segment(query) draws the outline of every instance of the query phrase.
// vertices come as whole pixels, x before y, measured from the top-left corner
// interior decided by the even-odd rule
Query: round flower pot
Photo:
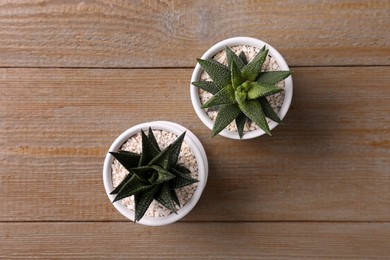
[[[190,212],[194,207],[200,198],[206,184],[208,175],[208,160],[204,149],[198,138],[190,131],[182,126],[175,123],[163,121],[155,121],[137,125],[123,132],[111,145],[105,158],[103,169],[103,179],[105,190],[111,202],[115,199],[115,195],[110,195],[114,188],[112,177],[112,166],[114,161],[114,157],[109,152],[118,152],[125,142],[132,137],[141,132],[141,130],[148,131],[150,126],[153,130],[162,130],[179,136],[186,130],[184,141],[190,148],[196,160],[197,166],[198,180],[196,188],[191,197],[184,206],[182,204],[180,209],[178,209],[177,214],[173,213],[166,216],[160,217],[143,216],[137,223],[150,226],[157,226],[166,225],[178,221]],[[135,216],[135,212],[124,205],[119,201],[112,203],[116,209],[124,216],[130,220],[134,221]]]
[[[206,51],[200,59],[211,59],[218,53],[224,50],[226,46],[252,46],[261,49],[265,44],[269,51],[268,55],[274,59],[278,65],[279,70],[289,70],[287,63],[278,51],[270,45],[258,39],[247,37],[234,37],[222,41],[216,44]],[[196,113],[200,119],[209,129],[213,129],[214,122],[201,107],[201,103],[199,93],[199,88],[198,88],[191,84],[190,88],[191,100]],[[278,115],[280,119],[284,118],[290,106],[293,92],[293,84],[291,76],[290,76],[284,80],[284,91],[285,93],[283,102]],[[266,133],[260,129],[256,129],[256,130],[245,132],[241,139],[249,139],[261,136]],[[198,62],[192,74],[191,82],[200,81],[203,70]],[[240,139],[238,132],[232,131],[225,128],[218,134],[231,139]],[[270,120],[269,125],[270,131],[279,124]]]

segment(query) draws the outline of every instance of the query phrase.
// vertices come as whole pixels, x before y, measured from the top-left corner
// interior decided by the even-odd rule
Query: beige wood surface
[[[22,223],[0,224],[0,235],[7,238],[0,245],[0,251],[10,259],[21,259],[29,257],[29,259],[145,259],[256,259],[260,258],[271,259],[351,259],[366,258],[387,259],[390,254],[388,243],[390,239],[390,223],[237,223],[179,223],[165,227],[155,228],[118,222],[114,223],[99,222],[95,223],[52,223]]]
[[[303,0],[287,1],[61,1],[57,0],[21,1],[0,1],[0,259],[203,259],[370,259],[390,259],[390,18],[390,1],[307,1]],[[199,137],[207,152],[210,166],[208,183],[200,201],[193,211],[178,223],[160,228],[143,227],[125,220],[110,203],[103,188],[102,171],[104,157],[112,141],[122,132],[133,125],[151,120],[170,120],[186,126]],[[294,93],[292,105],[282,125],[275,128],[272,137],[266,136],[249,141],[233,141],[222,137],[210,138],[210,132],[197,117],[190,102],[189,86],[194,60],[213,44],[228,37],[240,35],[253,36],[270,43],[285,56],[293,71]]]
[[[214,43],[233,36],[249,36],[262,39],[277,48],[285,57],[290,65],[298,66],[341,65],[390,65],[389,15],[390,5],[389,0],[350,0],[316,1],[299,0],[291,1],[206,1],[127,1],[117,0],[83,1],[76,0],[58,1],[37,0],[31,1],[2,1],[0,3],[0,48],[2,52],[0,62],[0,66],[45,67],[188,67],[194,67],[195,57],[199,57]]]
[[[390,94],[390,67],[374,67],[370,68],[294,68],[295,93],[293,103],[283,126],[276,128],[272,137],[264,137],[251,141],[236,142],[221,137],[209,138],[210,131],[198,120],[190,102],[188,81],[191,73],[190,69],[168,70],[22,69],[0,69],[2,131],[1,168],[2,191],[9,196],[0,196],[0,220],[69,220],[73,221],[123,219],[108,202],[102,186],[101,175],[103,159],[111,143],[121,132],[138,123],[160,119],[175,121],[184,125],[197,134],[204,145],[210,159],[210,177],[205,193],[199,205],[185,220],[220,221],[296,220],[325,221],[390,221],[390,180],[389,171],[390,161],[389,138],[390,117],[388,113]]]

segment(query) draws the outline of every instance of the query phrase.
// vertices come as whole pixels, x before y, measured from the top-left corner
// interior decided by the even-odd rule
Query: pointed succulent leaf
[[[110,193],[111,195],[116,194],[119,192],[130,179],[133,175],[132,171],[131,173],[130,171],[129,174],[127,174],[123,180],[122,180],[118,186],[114,188],[114,190]]]
[[[244,100],[239,102],[239,106],[242,111],[247,117],[253,121],[265,132],[269,135],[271,135],[271,133],[266,119],[261,107],[260,103],[256,100]]]
[[[118,152],[110,152],[111,155],[114,156],[115,159],[119,161],[119,163],[129,171],[130,171],[130,169],[138,166],[140,159],[140,155],[138,154],[126,151],[120,151]]]
[[[208,58],[205,60],[213,63],[218,66],[222,66],[228,68],[226,66],[216,60],[215,60],[211,58]]]
[[[176,176],[176,178],[172,180],[173,184],[173,188],[180,188],[197,182],[199,181],[195,179],[186,174],[184,174],[174,169],[172,169],[173,172]]]
[[[260,97],[266,96],[277,93],[283,90],[284,89],[271,85],[260,84],[256,82],[251,82],[250,85],[250,87],[247,93],[247,98],[250,99],[256,99]]]
[[[141,180],[141,181],[146,183],[150,183],[150,181],[149,181],[151,177],[155,171],[151,166],[139,166],[141,167],[134,168],[132,169],[132,173],[137,176],[137,178]]]
[[[234,60],[233,60],[231,64],[231,82],[234,89],[235,89],[244,82],[245,82],[245,80],[242,76],[241,72]]]
[[[157,151],[160,149],[151,129],[149,128],[148,136],[141,130],[142,137],[143,153],[140,155],[128,152],[123,153],[128,157],[134,157],[136,160],[130,163],[121,159],[123,154],[118,155],[123,164],[129,164],[129,173],[124,179],[110,194],[117,194],[113,202],[134,195],[135,201],[136,214],[135,221],[140,220],[146,211],[153,199],[158,199],[164,205],[169,208],[174,212],[176,212],[175,204],[181,206],[175,190],[176,187],[182,187],[198,181],[189,176],[190,171],[185,167],[177,163],[183,140],[186,133],[181,134],[170,146],[164,150],[159,152]],[[146,162],[146,165],[141,164],[141,161]],[[120,153],[112,153],[114,156]],[[139,161],[137,164],[137,158]],[[179,181],[176,180],[178,177]]]
[[[167,148],[162,151],[148,163],[149,167],[151,165],[157,165],[167,170],[168,169],[169,169],[171,162],[171,156],[172,148],[170,144]]]
[[[219,63],[214,61],[208,60],[197,59],[202,68],[207,72],[210,77],[214,82],[219,89],[221,89],[227,85],[231,82],[229,69],[223,65]]]
[[[260,97],[259,100],[260,103],[263,111],[265,115],[265,116],[278,123],[280,123],[282,122],[278,115],[273,109],[269,102],[268,101],[266,97]]]
[[[234,95],[234,91],[233,87],[229,84],[222,89],[209,99],[206,103],[202,105],[202,108],[207,108],[219,105],[227,104],[231,104],[236,103],[236,101]]]
[[[150,191],[144,192],[140,194],[135,195],[135,222],[139,221],[144,215],[152,201],[153,201],[155,195],[159,190],[161,188],[160,185],[155,185]]]
[[[265,45],[260,49],[259,53],[264,52],[266,49],[266,45]]]
[[[174,175],[168,171],[159,166],[155,165],[150,165],[152,166],[143,166],[136,168],[132,169],[133,172],[137,177],[139,179],[143,182],[151,184],[158,184],[169,180],[175,178],[175,175]]]
[[[244,63],[244,66],[247,65],[248,62],[245,54],[242,50],[239,55],[240,60]],[[243,69],[241,68],[240,68],[241,70]]]
[[[241,60],[227,45],[225,49],[226,53],[228,62],[228,68],[231,68],[233,62],[236,63],[237,66],[240,71],[246,65],[243,60]]]
[[[235,98],[238,103],[245,101],[247,98],[247,93],[245,91],[244,92],[240,86],[235,92]]]
[[[119,191],[116,196],[113,202],[117,201],[124,198],[128,197],[141,192],[152,188],[154,186],[140,180],[136,175],[133,175]]]
[[[158,144],[156,139],[155,138],[154,134],[150,126],[148,132],[148,137],[151,144],[154,148],[154,150],[155,150],[159,152],[161,151],[161,150]]]
[[[159,151],[155,149],[155,148],[146,135],[143,130],[141,130],[142,140],[142,151],[140,160],[138,166],[143,166],[148,164],[153,158],[159,154]]]
[[[244,127],[246,122],[247,117],[245,115],[243,112],[239,112],[241,113],[236,117],[235,121],[238,133],[240,138],[244,137],[243,136]]]
[[[218,134],[219,133],[236,118],[241,113],[240,109],[237,104],[227,104],[229,105],[224,105],[220,106],[220,108],[218,112],[217,117],[212,130],[212,137]]]
[[[261,72],[256,81],[261,84],[270,85],[274,85],[280,82],[292,74],[292,72],[290,71],[269,71],[265,72]]]
[[[179,171],[185,174],[190,174],[191,172],[190,170],[183,165],[179,164],[176,164],[174,168]]]
[[[214,82],[210,81],[198,81],[196,82],[192,82],[192,86],[193,85],[206,91],[214,95],[215,94],[219,91],[219,89]]]
[[[154,181],[153,184],[159,184],[173,179],[177,177],[176,176],[167,170],[164,169],[159,166],[154,165],[150,166],[157,172],[157,178],[152,181]]]
[[[179,157],[181,148],[186,132],[184,132],[170,145],[171,147],[171,152],[170,157],[171,165],[176,165]]]
[[[167,208],[176,214],[177,214],[177,211],[175,205],[174,198],[172,198],[169,188],[169,184],[167,183],[163,183],[162,186],[161,190],[155,197],[156,200],[165,207]]]
[[[177,196],[175,189],[173,187],[173,182],[169,182],[169,189],[170,195],[172,199],[176,204],[176,205],[180,206],[180,202]]]
[[[268,54],[268,49],[266,49],[263,47],[250,63],[249,63],[242,69],[242,73],[243,77],[250,81],[255,81],[258,76],[258,75],[260,72],[263,64]]]

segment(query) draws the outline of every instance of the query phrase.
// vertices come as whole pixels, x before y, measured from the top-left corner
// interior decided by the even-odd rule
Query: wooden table
[[[0,0],[0,259],[86,259],[191,258],[230,259],[263,258],[287,259],[320,258],[390,258],[390,0],[304,1],[93,1],[14,1]],[[180,222],[164,227],[153,228],[134,224],[123,218],[109,202],[103,188],[102,169],[104,157],[112,141],[122,132],[133,125],[152,120],[169,120],[184,125],[197,135],[205,147],[210,163],[209,179],[204,194],[195,209]],[[261,39],[276,47],[284,56],[294,72],[294,98],[283,126],[278,126],[271,137],[266,136],[249,141],[234,141],[221,137],[209,138],[210,131],[198,120],[190,101],[189,84],[196,57],[200,57],[214,43],[233,36],[249,36]]]

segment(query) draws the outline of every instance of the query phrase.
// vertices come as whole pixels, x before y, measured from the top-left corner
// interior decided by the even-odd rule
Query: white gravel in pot
[[[253,59],[260,50],[259,48],[253,46],[247,45],[237,45],[235,46],[229,46],[238,56],[242,50],[244,52],[249,62]],[[268,96],[267,98],[275,112],[278,113],[282,106],[286,92],[282,91],[281,92]],[[268,55],[262,67],[262,71],[275,71],[280,70],[279,66],[274,58]],[[222,50],[214,55],[213,59],[227,66],[227,56],[225,50]],[[214,95],[201,89],[199,89],[199,98],[202,105],[208,101],[208,100]],[[247,120],[247,121],[244,127],[244,133],[255,130],[260,128],[254,122]],[[210,108],[203,109],[210,119],[215,122],[218,112]],[[212,80],[207,73],[203,71],[200,76],[200,81],[212,81]],[[225,128],[230,131],[237,132],[235,121],[234,121]],[[285,86],[284,80],[279,83],[275,86],[282,88],[286,87]],[[270,122],[270,119],[267,118],[267,121]]]
[[[195,179],[198,179],[198,167],[195,155],[187,143],[183,141],[179,157],[178,162],[183,165],[191,171],[190,176]],[[165,149],[170,144],[174,142],[178,136],[175,134],[162,130],[152,130],[155,136],[161,150]],[[129,138],[121,147],[120,150],[130,151],[138,154],[142,152],[142,139],[141,132]],[[128,171],[114,158],[111,168],[112,168],[112,182],[114,188],[118,186],[128,173]],[[170,215],[172,212],[168,209],[156,201],[154,199],[145,214],[145,216],[154,217],[164,217]],[[191,198],[192,195],[197,187],[198,183],[195,183],[175,190],[182,208]],[[121,200],[122,205],[131,210],[135,210],[134,195]],[[179,208],[176,204],[176,208],[179,209]]]

